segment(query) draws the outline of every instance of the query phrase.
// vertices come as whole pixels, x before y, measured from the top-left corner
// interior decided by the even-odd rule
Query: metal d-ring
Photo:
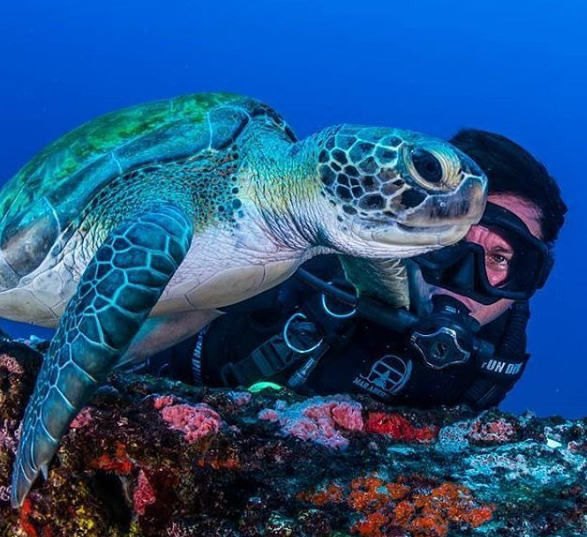
[[[326,313],[332,317],[339,319],[344,319],[349,318],[355,315],[357,310],[358,309],[354,308],[348,312],[344,313],[335,313],[328,307],[326,294],[322,293],[321,298],[322,306]],[[334,282],[331,281],[327,283],[330,285]]]
[[[291,323],[294,319],[299,318],[306,320],[308,319],[303,313],[299,313],[299,312],[294,314],[289,318],[284,327],[283,331],[283,335],[284,341],[288,348],[293,351],[301,354],[305,354],[313,352],[315,350],[322,344],[323,340],[322,338],[314,345],[307,349],[300,349],[290,342],[288,335],[289,328]]]

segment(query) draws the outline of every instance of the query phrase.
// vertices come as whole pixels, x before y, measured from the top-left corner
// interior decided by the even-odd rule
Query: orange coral
[[[405,527],[413,517],[416,511],[415,507],[411,502],[407,501],[402,501],[395,506],[393,513],[394,519],[394,523],[401,527]]]
[[[413,537],[447,537],[451,524],[466,525],[476,528],[492,519],[493,507],[478,504],[467,487],[454,483],[439,483],[434,480],[419,476],[402,476],[394,482],[386,482],[373,474],[353,479],[346,488],[336,484],[330,484],[320,491],[313,490],[299,493],[297,497],[302,501],[310,502],[317,506],[322,506],[332,503],[340,504],[345,498],[350,509],[363,516],[351,526],[350,532],[363,536],[383,537],[393,529],[408,532]]]
[[[410,522],[407,528],[414,537],[446,537],[449,528],[448,521],[439,517],[431,516],[418,516]]]
[[[321,506],[332,503],[338,504],[344,501],[344,491],[340,486],[334,483],[330,483],[323,491],[303,491],[297,494],[297,498],[301,501],[312,503],[317,506]]]
[[[351,533],[357,533],[362,536],[367,537],[384,537],[384,534],[382,530],[383,526],[387,525],[389,521],[387,516],[379,512],[375,512],[368,515],[363,519],[353,525],[351,528]]]
[[[387,483],[386,486],[389,495],[392,500],[398,500],[402,499],[408,495],[410,491],[410,488],[404,485],[397,483]]]
[[[90,462],[90,466],[93,468],[109,471],[122,475],[129,475],[132,471],[134,465],[132,460],[129,457],[126,451],[126,447],[122,443],[118,443],[116,447],[116,452],[114,457],[107,454],[103,454],[97,458]]]
[[[351,492],[348,497],[347,501],[350,507],[357,512],[363,512],[377,510],[381,509],[389,500],[389,495],[379,490],[383,488],[384,481],[372,475],[361,478],[356,478],[351,483]]]
[[[493,512],[492,507],[484,506],[473,510],[468,513],[462,514],[463,521],[476,528],[482,525],[491,520]]]
[[[413,502],[419,514],[408,527],[415,537],[427,535],[443,537],[448,531],[449,524],[462,522],[477,527],[491,519],[493,510],[487,506],[475,509],[475,502],[470,491],[466,487],[452,483],[444,483],[425,494],[414,495]]]

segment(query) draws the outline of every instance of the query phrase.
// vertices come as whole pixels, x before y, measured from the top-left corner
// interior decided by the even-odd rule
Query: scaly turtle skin
[[[139,360],[194,333],[220,313],[218,309],[260,293],[289,277],[303,261],[321,252],[379,259],[402,258],[455,242],[480,218],[484,207],[486,179],[474,163],[447,143],[408,131],[346,125],[329,128],[300,142],[275,111],[252,99],[226,94],[202,94],[149,104],[105,115],[62,137],[37,156],[3,188],[0,198],[0,314],[7,318],[57,328],[26,411],[13,475],[12,505],[20,506],[40,471],[44,473],[72,419],[116,365]],[[385,260],[381,276],[396,277]]]

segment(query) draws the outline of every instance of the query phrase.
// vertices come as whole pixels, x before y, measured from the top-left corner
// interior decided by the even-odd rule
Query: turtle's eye
[[[421,149],[414,149],[411,154],[411,159],[415,170],[420,177],[424,181],[433,185],[437,185],[442,182],[444,175],[443,167],[438,158],[428,151]]]

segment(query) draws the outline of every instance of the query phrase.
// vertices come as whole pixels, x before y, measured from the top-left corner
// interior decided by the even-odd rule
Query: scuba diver
[[[226,312],[196,336],[167,351],[151,357],[141,370],[211,387],[247,387],[266,381],[308,394],[361,393],[370,395],[389,404],[425,407],[464,404],[478,410],[498,405],[521,377],[529,358],[526,348],[526,328],[530,313],[528,302],[532,295],[545,284],[553,265],[553,248],[567,211],[557,183],[531,154],[504,136],[475,129],[462,129],[449,142],[474,159],[490,179],[488,201],[483,217],[458,244],[405,261],[410,293],[410,309],[392,307],[369,295],[357,297],[336,256],[322,256],[309,261],[293,277],[277,287],[240,304],[222,309]],[[185,355],[194,356],[191,364]]]

